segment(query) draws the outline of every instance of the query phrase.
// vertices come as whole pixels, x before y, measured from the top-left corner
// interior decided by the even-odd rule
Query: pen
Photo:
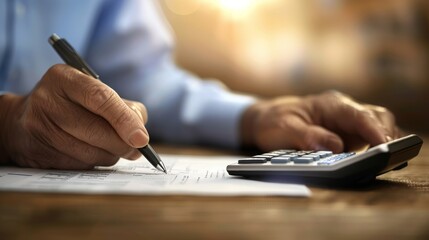
[[[67,64],[84,73],[97,79],[99,79],[99,75],[92,69],[89,66],[78,54],[74,49],[64,38],[60,38],[57,34],[53,33],[49,38],[49,42],[63,60]],[[146,146],[138,149],[149,162],[158,170],[167,173],[165,166],[159,156],[149,144]]]

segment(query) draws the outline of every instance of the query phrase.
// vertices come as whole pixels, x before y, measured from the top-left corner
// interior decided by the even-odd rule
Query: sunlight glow
[[[228,11],[236,13],[244,12],[255,6],[258,0],[218,0],[218,3],[220,7]],[[259,0],[259,1],[260,3],[261,1]]]

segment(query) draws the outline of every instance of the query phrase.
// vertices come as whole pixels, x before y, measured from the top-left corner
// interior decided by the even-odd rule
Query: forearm
[[[202,144],[220,147],[235,148],[240,147],[240,121],[242,113],[256,100],[251,97],[232,93],[225,89],[215,82],[202,81],[189,74],[176,69],[174,73],[168,74],[168,71],[160,71],[166,75],[155,79],[162,79],[169,88],[164,87],[162,95],[158,93],[154,94],[149,92],[143,96],[148,97],[142,100],[146,105],[150,114],[148,124],[150,131],[154,137],[162,141],[190,144]],[[156,98],[159,101],[152,101]]]

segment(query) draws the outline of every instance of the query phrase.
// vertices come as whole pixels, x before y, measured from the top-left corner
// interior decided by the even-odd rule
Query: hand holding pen
[[[50,45],[51,44],[60,56],[67,64],[84,73],[96,79],[99,79],[99,75],[95,73],[95,71],[89,67],[89,65],[83,60],[69,43],[65,39],[61,39],[58,35],[54,34],[49,38]],[[148,144],[145,146],[138,149],[152,165],[157,169],[166,173],[167,173],[166,169],[164,164],[158,155],[151,146]],[[136,137],[138,142],[142,136],[142,131],[147,134],[146,130],[143,126],[143,129],[137,130],[133,133],[129,139],[130,143],[136,147],[138,147],[138,144],[135,144]]]
[[[25,95],[7,93],[1,96],[0,106],[5,114],[0,120],[0,131],[2,135],[0,147],[0,164],[12,164],[23,167],[51,169],[91,169],[96,166],[109,166],[115,164],[122,157],[131,160],[141,158],[141,150],[156,168],[164,172],[165,168],[153,150],[148,146],[149,138],[145,125],[147,114],[145,107],[140,103],[123,99],[112,89],[100,81],[91,76],[94,72],[86,71],[74,64],[84,63],[70,46],[66,44],[62,45],[60,39],[54,35],[49,41],[66,52],[64,56],[72,67],[62,64],[56,64],[49,68],[34,87]]]

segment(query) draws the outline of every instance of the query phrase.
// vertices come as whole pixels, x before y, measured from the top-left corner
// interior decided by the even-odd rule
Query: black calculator
[[[303,151],[288,149],[284,149],[240,159],[235,163],[227,166],[228,173],[232,175],[269,180],[278,180],[294,182],[303,182],[320,184],[331,183],[341,185],[346,185],[358,183],[366,183],[372,181],[377,176],[392,170],[398,170],[407,166],[408,161],[417,156],[423,143],[422,139],[416,135],[412,134],[395,140],[372,147],[365,151],[361,152],[346,152],[334,154],[332,151]]]

